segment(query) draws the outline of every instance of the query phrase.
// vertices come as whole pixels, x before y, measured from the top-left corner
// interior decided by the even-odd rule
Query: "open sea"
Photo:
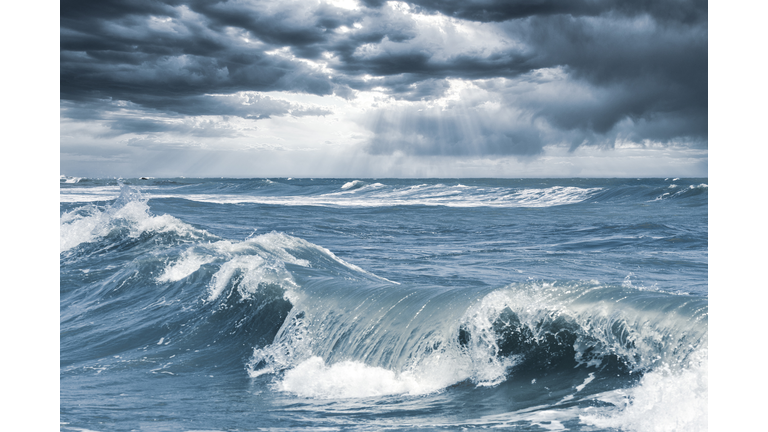
[[[189,179],[97,179],[60,176],[60,430],[65,431],[465,430],[492,428],[517,431],[707,431],[708,370],[708,179]]]

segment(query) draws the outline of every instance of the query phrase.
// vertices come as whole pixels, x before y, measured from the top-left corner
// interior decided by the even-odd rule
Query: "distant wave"
[[[147,197],[153,199],[178,198],[199,202],[226,204],[250,203],[291,206],[379,207],[407,206],[484,207],[546,207],[579,203],[584,201],[595,195],[602,188],[585,188],[556,186],[542,189],[484,188],[460,185],[450,186],[441,184],[433,185],[419,185],[404,187],[392,187],[379,183],[367,184],[350,182],[341,187],[343,191],[304,195],[257,195],[249,193],[230,194],[224,191],[215,193],[181,193],[175,194],[157,193],[151,188],[141,188],[147,192]],[[107,201],[119,197],[119,186],[104,186],[61,191],[60,201],[70,203]],[[355,183],[346,188],[350,183]]]
[[[121,189],[119,185],[113,186],[103,186],[83,187],[64,189],[60,189],[60,202],[65,203],[65,202],[72,203],[89,202],[110,201],[116,199],[120,196],[120,191]]]
[[[182,199],[198,202],[218,204],[258,204],[288,206],[357,207],[430,206],[474,208],[479,207],[511,208],[516,207],[549,207],[590,202],[651,201],[661,201],[669,199],[695,199],[706,196],[708,184],[665,183],[660,185],[621,183],[612,186],[590,187],[575,186],[521,187],[490,185],[486,186],[427,182],[407,185],[395,182],[391,184],[353,180],[341,183],[337,180],[292,182],[282,182],[265,179],[256,179],[234,182],[199,181],[182,179],[134,182],[149,199]],[[86,185],[61,183],[60,203],[101,202],[114,200],[120,195],[120,184],[88,181]]]
[[[484,207],[545,207],[578,203],[584,201],[601,188],[554,187],[543,189],[532,189],[514,190],[506,188],[495,188],[487,189],[474,187],[437,185],[430,186],[420,185],[403,188],[391,188],[378,183],[347,188],[344,192],[330,193],[306,196],[256,196],[234,195],[186,195],[178,197],[194,201],[216,203],[251,203],[296,206],[378,207],[407,206]],[[347,192],[366,191],[349,197]]]
[[[73,177],[62,175],[60,175],[60,182],[63,183],[78,183],[83,178],[79,177]]]
[[[690,185],[686,188],[680,189],[673,193],[671,192],[665,192],[655,198],[654,201],[669,199],[673,199],[680,198],[697,195],[708,192],[708,185],[703,183],[698,185]],[[680,187],[676,184],[672,184],[668,187],[671,189],[677,189]]]
[[[365,185],[366,183],[360,180],[353,180],[355,181],[348,182],[344,184],[341,188],[341,189],[346,190],[359,188]]]

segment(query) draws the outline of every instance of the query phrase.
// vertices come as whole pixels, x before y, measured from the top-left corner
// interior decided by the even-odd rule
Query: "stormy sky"
[[[420,0],[401,2],[372,0],[230,1],[166,0],[61,0],[60,9],[60,174],[81,176],[380,177],[539,177],[708,176],[708,2],[691,0]]]

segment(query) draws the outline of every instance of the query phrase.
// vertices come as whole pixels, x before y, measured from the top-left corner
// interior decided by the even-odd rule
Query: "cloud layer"
[[[707,147],[707,32],[707,1],[491,0],[385,2],[376,0],[290,1],[76,1],[61,1],[60,64],[62,154],[89,156],[99,142],[113,153],[130,154],[133,149],[266,148],[323,150],[326,141],[372,157],[399,155],[419,157],[509,157],[524,161],[543,156],[547,147],[614,149],[621,143],[701,151]],[[303,138],[282,126],[315,131]]]

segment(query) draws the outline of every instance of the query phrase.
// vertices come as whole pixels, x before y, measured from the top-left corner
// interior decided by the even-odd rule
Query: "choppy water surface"
[[[274,429],[439,430],[497,427],[524,431],[559,430],[609,431],[706,430],[708,381],[707,179],[404,180],[400,179],[88,179],[62,176],[60,188],[60,404],[61,430],[194,430],[241,431]]]

